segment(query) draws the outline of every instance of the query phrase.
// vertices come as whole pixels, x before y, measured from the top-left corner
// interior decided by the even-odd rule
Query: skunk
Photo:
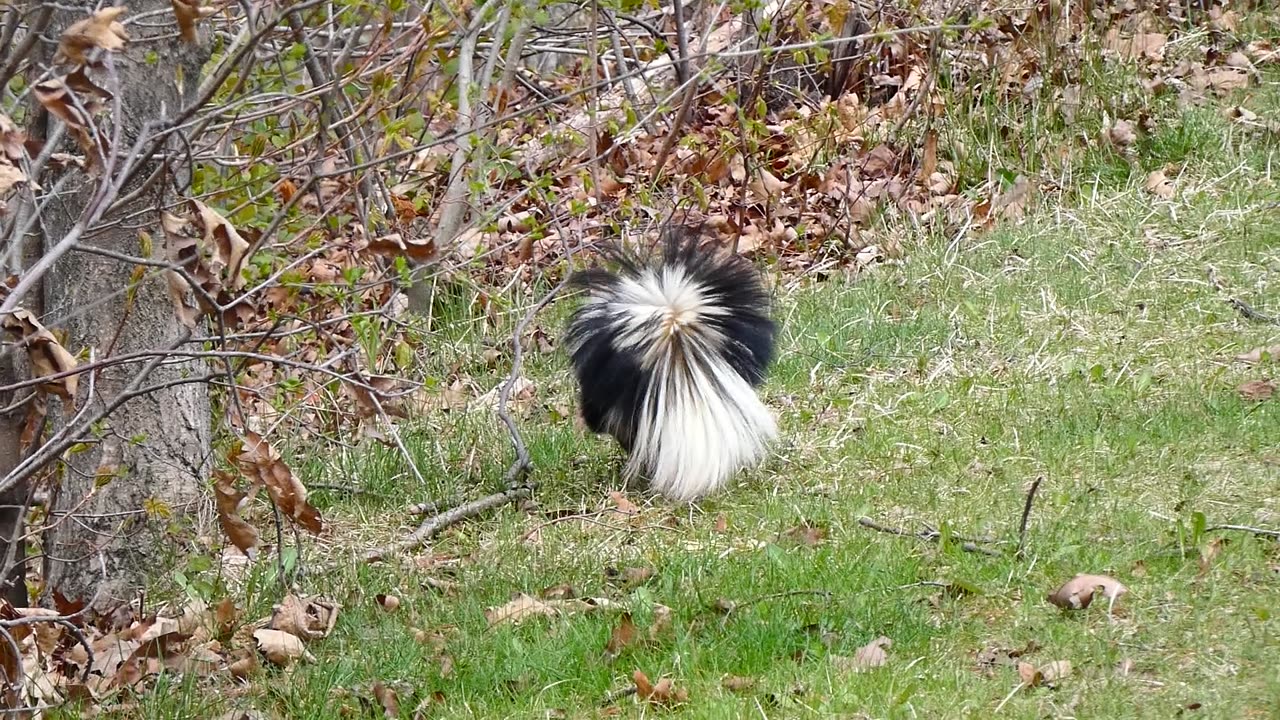
[[[774,418],[755,393],[774,355],[776,325],[770,317],[770,299],[754,267],[742,256],[699,246],[695,235],[668,228],[661,257],[655,263],[617,249],[604,253],[617,264],[616,272],[597,267],[572,274],[569,283],[586,291],[586,299],[572,314],[564,340],[579,385],[580,415],[591,432],[612,435],[629,456],[624,475],[628,481],[645,474],[653,488],[672,500],[690,502],[718,490],[737,470],[760,463],[777,432]]]

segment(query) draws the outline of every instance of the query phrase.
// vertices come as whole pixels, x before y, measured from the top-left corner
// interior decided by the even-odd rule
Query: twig
[[[1227,524],[1222,524],[1206,528],[1205,532],[1210,532],[1223,530],[1247,532],[1261,536],[1280,539],[1280,530],[1267,529],[1241,525]]]
[[[807,595],[828,598],[832,597],[829,591],[817,589],[797,589],[799,590],[784,591],[762,595],[740,603],[733,604],[724,610],[724,614],[721,624],[724,625],[732,614],[736,612],[763,602],[782,598]]]
[[[1043,480],[1043,476],[1038,476],[1033,482],[1027,493],[1026,499],[1021,517],[1019,532],[1019,539],[1015,555],[1018,559],[1022,559],[1025,543],[1026,534],[1030,513],[1033,506],[1034,499],[1040,485]]]
[[[607,693],[601,702],[601,707],[607,707],[624,698],[637,694],[637,688],[634,684],[630,686],[611,691]]]
[[[456,524],[516,500],[528,498],[531,494],[531,489],[524,486],[506,488],[502,491],[454,508],[450,510],[427,519],[416,530],[403,540],[368,553],[365,558],[366,562],[376,562],[390,555],[418,548],[446,529]]]
[[[1280,318],[1267,315],[1259,312],[1247,303],[1237,298],[1232,297],[1228,299],[1228,303],[1238,310],[1245,318],[1254,321],[1269,324],[1280,325]]]
[[[865,516],[858,520],[860,525],[879,532],[906,537],[913,537],[928,541],[938,541],[941,537],[941,533],[934,531],[913,532],[906,530],[880,525]],[[975,541],[963,541],[960,547],[965,551],[995,557],[1001,557],[1001,553],[979,546]]]

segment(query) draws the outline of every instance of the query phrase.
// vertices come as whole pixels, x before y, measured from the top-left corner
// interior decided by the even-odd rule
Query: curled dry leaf
[[[370,240],[368,247],[369,251],[377,255],[394,258],[404,256],[418,262],[425,262],[434,258],[438,252],[433,238],[428,237],[407,239],[399,233],[393,233]]]
[[[400,708],[397,694],[395,690],[381,681],[374,681],[372,688],[372,693],[375,699],[383,709],[384,716],[388,718],[398,718],[400,715]]]
[[[1121,119],[1116,121],[1106,129],[1105,134],[1106,140],[1120,150],[1124,151],[1130,148],[1137,140],[1137,135],[1131,123],[1126,120]]]
[[[180,35],[183,41],[189,43],[195,43],[198,39],[196,31],[196,22],[215,13],[216,9],[208,6],[202,7],[199,0],[171,0],[172,8],[179,27]]]
[[[485,615],[491,627],[504,622],[510,622],[516,624],[533,617],[555,617],[559,612],[552,606],[524,593],[520,593],[509,602],[501,606],[485,609]]]
[[[340,607],[337,603],[317,598],[304,599],[290,592],[281,602],[273,607],[272,615],[268,623],[269,628],[282,631],[307,640],[312,640],[327,637],[334,629]]]
[[[1268,400],[1274,395],[1276,388],[1276,384],[1270,380],[1254,380],[1242,384],[1236,389],[1243,400],[1250,402],[1260,402]]]
[[[259,539],[258,531],[239,515],[247,496],[236,487],[232,475],[224,471],[214,470],[214,488],[216,505],[220,523],[227,538],[242,552],[251,559],[255,557]]]
[[[234,458],[238,466],[251,483],[265,486],[274,504],[287,517],[310,532],[317,535],[323,531],[323,525],[319,512],[308,502],[306,488],[283,461],[277,452],[257,433],[247,430],[239,451]]]
[[[1019,662],[1017,666],[1018,673],[1022,683],[1027,687],[1051,686],[1057,681],[1070,675],[1072,671],[1072,665],[1069,661],[1060,660],[1051,662],[1039,667],[1027,662]]]
[[[44,377],[74,370],[78,363],[50,331],[44,327],[30,311],[19,308],[4,316],[0,323],[9,334],[25,348],[35,377]],[[40,384],[39,389],[59,396],[73,409],[75,396],[78,388],[78,375],[73,374]]]
[[[656,705],[669,706],[686,702],[689,698],[686,690],[676,688],[673,681],[669,678],[663,678],[654,685],[642,671],[636,670],[633,674],[633,681],[637,689],[637,696],[643,700]]]
[[[306,649],[301,639],[294,635],[283,631],[263,628],[254,632],[253,636],[259,649],[269,662],[284,667],[291,666],[297,659],[302,658],[308,661],[315,662],[314,658]]]
[[[1174,197],[1175,193],[1175,189],[1172,181],[1167,178],[1163,170],[1157,170],[1150,173],[1145,182],[1144,186],[1147,191],[1163,199],[1170,199]]]
[[[401,603],[399,597],[392,595],[379,593],[375,597],[376,603],[385,610],[389,612],[393,612],[398,609]]]
[[[1058,607],[1066,609],[1080,609],[1087,608],[1092,601],[1094,593],[1098,588],[1102,588],[1103,594],[1113,605],[1119,596],[1127,592],[1127,588],[1118,581],[1110,577],[1102,575],[1079,574],[1047,596],[1047,600]]]
[[[28,179],[24,172],[10,163],[6,158],[0,156],[0,195],[2,195],[18,184],[26,183]]]
[[[123,49],[129,38],[123,26],[118,20],[128,8],[121,6],[102,8],[89,17],[75,22],[64,31],[60,40],[56,59],[76,64],[83,64],[87,62],[86,53],[94,47],[109,51],[117,51]]]
[[[826,540],[828,533],[827,527],[820,525],[815,525],[805,522],[784,532],[783,537],[796,544],[808,547],[817,546]]]

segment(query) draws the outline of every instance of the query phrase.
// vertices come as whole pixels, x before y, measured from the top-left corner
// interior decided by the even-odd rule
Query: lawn
[[[619,485],[620,453],[609,440],[586,435],[573,421],[574,387],[559,349],[527,358],[528,398],[516,404],[538,485],[533,502],[456,525],[423,550],[369,565],[358,554],[412,531],[411,504],[494,492],[512,455],[505,432],[488,409],[438,410],[401,428],[421,480],[396,449],[375,444],[320,459],[295,451],[300,475],[321,488],[313,493],[332,531],[304,556],[304,588],[344,606],[333,636],[308,646],[317,661],[269,673],[242,698],[204,693],[191,681],[170,698],[145,697],[148,717],[212,716],[243,704],[273,718],[381,717],[374,682],[396,690],[402,717],[605,717],[1129,717],[1264,718],[1280,713],[1280,545],[1275,538],[1219,525],[1280,529],[1280,401],[1244,398],[1241,384],[1280,376],[1280,362],[1244,363],[1236,355],[1280,343],[1280,324],[1241,313],[1232,298],[1273,319],[1280,316],[1280,193],[1274,173],[1276,136],[1248,130],[1211,107],[1168,115],[1133,158],[1093,147],[1074,161],[1061,191],[1034,203],[1024,218],[984,233],[894,225],[903,256],[854,275],[794,282],[761,265],[775,282],[781,351],[762,394],[781,419],[782,437],[768,463],[696,507],[673,506]],[[478,342],[500,343],[506,330],[459,318],[445,329],[429,360],[444,385],[463,375],[486,393],[506,375],[507,358],[483,359]],[[1081,610],[1059,610],[1045,596],[1078,573],[1107,574],[1129,589],[1111,607],[1102,599]],[[486,614],[521,593],[542,599],[593,598],[557,614],[492,625]],[[684,701],[667,710],[624,694],[636,672],[671,680]],[[1171,163],[1174,193],[1166,199],[1144,189],[1149,169]],[[1280,106],[1273,76],[1248,102],[1261,117]],[[1061,662],[1071,671],[1032,688],[1020,672]],[[537,320],[554,344],[569,306],[562,301]],[[860,662],[858,650],[882,637],[890,640],[883,665]],[[280,597],[265,580],[249,602],[262,610]],[[1018,552],[1028,488],[1039,481]]]

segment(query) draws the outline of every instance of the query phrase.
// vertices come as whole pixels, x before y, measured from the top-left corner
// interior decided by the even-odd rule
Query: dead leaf
[[[775,199],[791,185],[779,179],[768,170],[764,168],[759,168],[747,188],[761,201]]]
[[[1170,199],[1174,197],[1175,193],[1175,189],[1173,183],[1165,175],[1164,170],[1157,170],[1150,173],[1145,182],[1144,186],[1147,191],[1163,199]]]
[[[2,195],[16,185],[27,182],[28,179],[25,173],[18,168],[14,166],[6,159],[0,157],[0,195]]]
[[[432,260],[437,255],[437,249],[433,238],[427,237],[406,239],[399,233],[393,233],[370,240],[368,247],[369,251],[377,255],[393,258],[403,256],[419,262],[426,262]]]
[[[655,686],[642,671],[636,670],[633,674],[633,680],[637,690],[637,696],[641,699],[655,705],[670,706],[686,702],[689,694],[683,689],[677,689],[670,678],[662,678]]]
[[[19,308],[0,319],[0,324],[26,351],[35,377],[45,377],[75,370],[77,366],[76,360],[62,345],[53,334],[41,324],[34,314],[25,309]],[[38,389],[60,396],[68,408],[74,409],[74,402],[78,387],[78,373],[39,384]]]
[[[1220,92],[1227,92],[1249,87],[1250,81],[1250,74],[1244,69],[1232,67],[1216,67],[1206,71],[1205,78],[1209,87]]]
[[[885,665],[889,659],[886,651],[892,644],[892,640],[886,636],[881,636],[857,650],[852,658],[833,655],[830,659],[837,668],[846,672],[861,672]]]
[[[375,600],[380,607],[389,612],[393,612],[400,606],[400,602],[399,598],[393,595],[381,594],[381,593],[375,596]]]
[[[94,47],[109,51],[122,50],[129,39],[123,25],[117,20],[128,8],[121,6],[102,8],[89,17],[75,22],[64,31],[61,37],[55,60],[69,62],[75,64],[83,64],[87,62],[86,53]]]
[[[1119,596],[1127,592],[1127,588],[1122,584],[1114,579],[1107,576],[1084,574],[1078,574],[1062,586],[1047,596],[1048,601],[1061,608],[1068,609],[1080,609],[1087,608],[1092,601],[1095,590],[1100,587],[1113,606]]]
[[[806,522],[801,524],[786,531],[782,536],[793,542],[806,547],[813,547],[819,545],[827,539],[828,529],[824,526],[813,525]]]
[[[1264,355],[1270,362],[1280,362],[1280,344],[1263,347],[1259,347],[1242,354],[1236,356],[1236,360],[1251,364],[1257,364],[1263,361]]]
[[[1001,218],[1012,220],[1018,220],[1024,216],[1034,188],[1030,180],[1025,175],[1018,175],[1012,185],[993,200],[991,206],[991,212]]]
[[[1019,662],[1017,667],[1019,676],[1023,685],[1029,688],[1044,686],[1051,686],[1057,681],[1070,675],[1072,671],[1072,665],[1069,661],[1057,660],[1038,667],[1026,662]]]
[[[189,43],[194,43],[198,41],[196,30],[196,22],[215,13],[217,9],[210,7],[202,7],[199,0],[171,0],[172,8],[179,27],[180,35],[183,41]]]
[[[372,688],[372,693],[375,699],[383,709],[384,716],[388,718],[398,718],[400,715],[400,708],[396,691],[381,681],[374,681]]]
[[[242,552],[252,560],[256,554],[256,548],[259,542],[259,535],[256,529],[240,517],[239,513],[247,496],[235,487],[233,477],[224,471],[214,470],[214,493],[220,523],[227,538]]]
[[[1168,41],[1167,36],[1161,33],[1137,33],[1133,35],[1123,35],[1118,27],[1113,27],[1107,34],[1104,43],[1105,47],[1127,59],[1134,60],[1146,60],[1158,63],[1164,59],[1164,48]]]
[[[1118,119],[1105,130],[1105,139],[1120,151],[1127,151],[1138,139],[1132,124],[1128,120]]]
[[[1226,541],[1222,536],[1214,539],[1203,548],[1201,550],[1198,560],[1199,576],[1202,577],[1208,574],[1212,567],[1212,563],[1220,553]]]
[[[1270,399],[1273,395],[1276,389],[1276,384],[1270,380],[1252,380],[1244,383],[1237,388],[1237,390],[1243,400],[1250,402],[1261,402]]]
[[[283,461],[277,452],[263,438],[253,431],[246,431],[239,451],[235,454],[234,461],[251,483],[266,487],[273,503],[287,517],[313,534],[318,535],[323,531],[323,525],[319,512],[308,502],[306,488]]]
[[[618,625],[614,628],[606,645],[604,655],[607,661],[611,662],[617,659],[625,649],[635,644],[639,634],[630,613],[624,613]]]
[[[307,640],[321,639],[331,634],[335,626],[340,606],[334,602],[317,598],[305,599],[289,592],[277,605],[272,607],[272,615],[268,623],[269,628],[282,631]]]
[[[519,623],[532,617],[554,617],[559,613],[554,607],[524,593],[520,593],[509,602],[501,606],[485,609],[485,615],[491,627],[504,622]]]
[[[284,667],[291,666],[297,659],[302,658],[311,662],[315,661],[314,657],[307,651],[301,639],[296,636],[286,632],[264,628],[254,632],[253,636],[259,649],[268,660],[274,664]]]
[[[656,642],[664,635],[668,633],[673,627],[673,612],[671,608],[660,604],[655,606],[653,612],[654,614],[652,623],[648,629],[648,637],[651,642]]]

